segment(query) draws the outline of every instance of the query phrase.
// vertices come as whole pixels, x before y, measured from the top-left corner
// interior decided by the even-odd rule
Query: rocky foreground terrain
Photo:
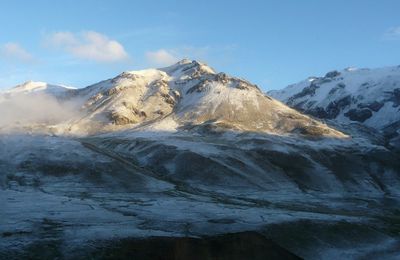
[[[224,255],[228,259],[229,246],[236,243],[236,257],[253,259],[269,257],[292,259],[349,259],[398,258],[400,249],[400,157],[395,144],[397,129],[389,134],[383,130],[398,119],[398,114],[381,115],[375,120],[391,119],[380,128],[370,124],[351,124],[337,120],[319,121],[314,114],[294,103],[299,97],[295,91],[308,92],[298,87],[289,95],[287,90],[266,95],[256,86],[247,81],[216,72],[205,64],[196,61],[184,60],[167,68],[125,72],[114,78],[80,89],[37,82],[29,82],[0,93],[0,110],[7,112],[0,122],[0,223],[0,258],[76,259],[83,258],[147,257],[133,252],[155,253],[153,248],[164,250],[168,256],[190,257],[188,252],[199,252],[203,259]],[[321,81],[328,77],[333,87],[340,83],[337,73],[302,84],[316,84],[315,93],[326,87]],[[339,113],[335,116],[324,107],[330,120],[345,116],[351,109],[362,110],[354,100],[353,108],[338,105]],[[397,108],[393,94],[382,94],[384,106],[377,112]],[[290,105],[273,99],[270,95],[278,98]],[[305,93],[301,101],[309,102]],[[289,106],[312,115],[305,115]],[[374,93],[380,93],[377,86]],[[341,91],[347,93],[344,86]]]

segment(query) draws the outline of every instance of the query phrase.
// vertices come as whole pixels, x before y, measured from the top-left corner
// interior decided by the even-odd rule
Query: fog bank
[[[33,94],[24,94],[10,95],[4,94],[0,96],[0,128],[7,128],[24,127],[32,125],[43,124],[52,125],[61,123],[79,117],[80,113],[79,110],[80,106],[78,102],[70,101],[61,101],[54,97],[44,93],[35,93]]]

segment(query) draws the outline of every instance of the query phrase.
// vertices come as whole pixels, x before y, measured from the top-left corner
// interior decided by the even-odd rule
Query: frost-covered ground
[[[0,258],[21,255],[21,252],[36,252],[46,255],[45,251],[51,251],[50,255],[67,257],[78,256],[95,248],[96,243],[126,237],[171,236],[198,236],[252,230],[257,230],[300,256],[312,259],[331,257],[351,258],[362,256],[397,256],[395,249],[399,247],[399,203],[395,194],[387,194],[376,191],[362,194],[356,190],[357,184],[351,192],[323,192],[305,187],[299,188],[277,172],[271,172],[269,177],[256,172],[251,172],[249,167],[265,167],[255,160],[255,147],[267,145],[263,138],[244,138],[242,143],[232,143],[230,137],[214,139],[204,136],[140,133],[140,138],[134,132],[120,133],[120,138],[105,136],[81,139],[70,139],[59,137],[2,135],[0,141],[0,206]],[[239,163],[222,157],[231,157],[234,149],[238,156],[254,156],[247,165],[242,165],[243,173],[219,166],[230,162],[234,165]],[[200,170],[196,174],[196,168],[180,169],[179,161],[190,160],[190,165],[206,163],[212,164],[213,174],[222,176],[216,179]],[[268,149],[286,153],[297,146],[276,145],[276,141]],[[166,154],[171,164],[162,170]],[[297,232],[307,225],[313,228],[302,230],[303,236]],[[212,160],[204,163],[203,156]],[[273,185],[258,185],[269,182]],[[272,189],[280,182],[281,186]],[[247,172],[250,176],[241,176]],[[225,182],[228,175],[230,182]]]

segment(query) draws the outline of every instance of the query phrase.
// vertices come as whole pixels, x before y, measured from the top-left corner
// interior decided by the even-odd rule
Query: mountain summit
[[[167,68],[125,72],[115,78],[101,82],[79,91],[78,96],[87,98],[84,107],[88,112],[85,118],[86,122],[94,120],[99,123],[105,125],[112,124],[116,125],[135,124],[157,120],[168,120],[169,127],[172,120],[176,126],[196,126],[206,123],[211,123],[231,129],[279,133],[288,133],[299,132],[307,134],[324,134],[342,136],[338,132],[289,108],[281,103],[264,95],[258,87],[244,80],[223,73],[219,73],[205,64],[195,61],[183,60]]]
[[[143,127],[160,131],[205,127],[278,134],[300,134],[316,136],[325,136],[344,137],[345,135],[331,128],[320,122],[310,118],[263,94],[257,86],[245,80],[220,73],[203,63],[185,59],[169,67],[136,71],[126,71],[115,77],[95,84],[82,89],[73,89],[41,83],[30,82],[17,87],[6,93],[22,93],[26,95],[41,93],[55,97],[61,105],[74,103],[79,112],[61,125],[69,127],[64,130],[70,133],[89,134],[112,131],[120,129]]]

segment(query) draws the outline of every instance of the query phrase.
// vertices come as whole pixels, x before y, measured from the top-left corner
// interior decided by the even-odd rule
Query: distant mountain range
[[[291,85],[281,90],[276,90],[268,92],[269,95],[306,114],[322,119],[333,120],[341,124],[359,123],[382,132],[386,137],[390,139],[393,146],[400,146],[399,130],[400,128],[400,66],[374,69],[363,69],[349,68],[342,71],[334,71],[328,72],[324,77],[311,77],[296,84]]]

